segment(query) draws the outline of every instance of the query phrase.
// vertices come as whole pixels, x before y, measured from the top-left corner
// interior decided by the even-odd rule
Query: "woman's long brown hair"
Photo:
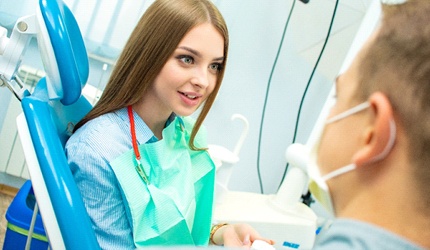
[[[99,101],[93,108],[75,127],[74,132],[90,120],[102,115],[137,103],[151,86],[165,64],[187,32],[197,25],[204,23],[211,23],[220,33],[224,38],[224,59],[222,67],[217,78],[216,86],[205,102],[193,128],[189,144],[190,148],[194,150],[199,150],[194,144],[194,140],[215,99],[220,87],[224,74],[228,50],[229,40],[227,26],[222,16],[216,7],[208,0],[156,0],[146,11],[137,24],[125,46],[119,58],[103,93]]]

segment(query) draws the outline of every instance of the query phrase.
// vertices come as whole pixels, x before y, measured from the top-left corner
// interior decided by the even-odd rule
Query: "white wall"
[[[250,124],[250,133],[240,154],[241,160],[235,167],[229,186],[233,190],[260,192],[257,173],[258,146],[260,125],[267,84],[289,10],[292,2],[283,0],[266,2],[259,0],[248,0],[244,1],[219,1],[218,6],[225,17],[229,26],[231,37],[231,45],[226,76],[218,98],[210,114],[205,123],[209,131],[209,141],[233,149],[242,129],[240,122],[230,122],[230,116],[236,112],[248,117]],[[329,25],[335,1],[312,1],[307,5],[297,2],[286,36],[278,63],[272,80],[261,139],[260,166],[265,194],[276,192],[285,169],[286,161],[284,155],[285,150],[292,140],[298,107],[305,87],[320,50]],[[296,142],[306,142],[309,134],[342,63],[343,59],[358,28],[369,2],[370,1],[340,1],[344,4],[339,5],[331,37],[325,53],[308,91],[303,108]]]

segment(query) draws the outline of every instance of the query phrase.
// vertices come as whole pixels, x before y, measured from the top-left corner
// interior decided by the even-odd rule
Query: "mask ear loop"
[[[364,102],[350,109],[343,112],[328,119],[327,119],[325,123],[328,124],[332,123],[345,118],[353,114],[361,111],[365,109],[370,107],[370,103],[368,102]]]
[[[370,107],[370,103],[368,102],[364,102],[352,108],[332,117],[326,120],[325,124],[329,124],[343,119],[354,114],[366,109]],[[325,175],[321,177],[323,179],[322,180],[326,181],[335,177],[351,171],[355,169],[357,165],[353,164],[349,164]]]
[[[382,152],[373,158],[370,162],[376,162],[386,157],[391,150],[393,148],[396,136],[396,125],[394,121],[390,120],[389,128],[390,134],[389,140],[386,145]],[[331,118],[326,121],[326,123],[331,123],[337,121],[362,110],[370,106],[370,104],[366,102],[355,107]],[[353,170],[356,168],[356,164],[351,164],[344,167],[338,169],[320,178],[326,181],[333,178],[337,176]]]
[[[387,144],[381,153],[374,157],[370,162],[376,162],[385,158],[392,149],[394,145],[396,136],[396,125],[394,121],[394,120],[391,119],[389,125],[390,133],[390,137],[388,142],[387,143]]]
[[[351,171],[355,169],[356,167],[356,165],[354,164],[350,164],[345,166],[327,174],[321,177],[324,181],[326,181],[335,177]]]

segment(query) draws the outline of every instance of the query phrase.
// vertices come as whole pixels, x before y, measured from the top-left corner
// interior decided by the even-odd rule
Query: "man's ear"
[[[373,119],[369,125],[369,127],[365,132],[365,139],[364,146],[353,155],[353,162],[359,167],[369,163],[381,160],[388,154],[391,149],[395,135],[393,137],[392,133],[395,133],[395,127],[392,107],[390,102],[386,95],[381,92],[375,92],[370,96],[368,101],[370,105],[371,112],[373,112]]]

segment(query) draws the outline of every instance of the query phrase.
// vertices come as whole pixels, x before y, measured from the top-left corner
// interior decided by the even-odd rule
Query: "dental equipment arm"
[[[287,148],[286,153],[286,159],[290,166],[288,173],[276,195],[273,201],[277,206],[282,207],[293,205],[298,201],[299,201],[303,193],[307,192],[308,183],[309,179],[307,173],[307,166],[308,162],[307,155],[307,149],[303,146],[299,144],[292,144]]]
[[[31,38],[37,34],[38,29],[35,15],[19,18],[12,31],[10,38],[7,37],[7,30],[3,27],[0,26],[0,86],[7,86],[14,94],[20,100],[29,95],[29,91],[24,88],[22,83],[16,75],[17,70],[21,64],[22,56],[29,44]]]
[[[212,144],[208,146],[209,150],[208,151],[216,166],[216,175],[215,200],[217,201],[222,200],[223,195],[229,191],[227,186],[231,176],[233,170],[233,166],[239,161],[239,153],[246,138],[248,134],[249,130],[249,123],[246,117],[240,114],[234,114],[231,116],[231,120],[239,119],[243,122],[244,126],[239,139],[236,144],[233,152],[224,147],[217,145]]]

